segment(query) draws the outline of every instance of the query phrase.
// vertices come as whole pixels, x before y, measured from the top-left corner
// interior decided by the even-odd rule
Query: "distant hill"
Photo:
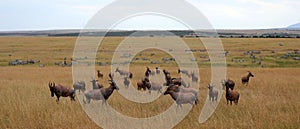
[[[174,36],[174,35],[182,37],[199,37],[197,36],[206,37],[210,37],[215,36],[215,30],[198,30],[194,31],[190,30],[169,30],[170,33],[166,33],[166,31],[156,30],[114,30],[107,32],[107,30],[99,30],[95,29],[94,31],[93,29],[87,30],[72,29],[68,30],[52,30],[30,31],[0,31],[0,36],[78,36],[79,34],[83,36],[133,36],[137,37],[144,36],[153,37],[160,36]],[[299,29],[294,28],[290,29],[289,28],[267,29],[244,30],[230,30],[222,29],[216,30],[218,34],[219,37],[224,38],[300,38],[300,27],[298,27]],[[297,25],[300,26],[300,23]],[[296,23],[295,26],[293,27],[296,27]]]
[[[287,27],[289,29],[300,29],[300,23],[296,23],[298,24],[294,24]]]

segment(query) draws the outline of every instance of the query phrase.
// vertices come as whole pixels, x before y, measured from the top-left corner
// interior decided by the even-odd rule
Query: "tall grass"
[[[210,64],[199,61],[200,71],[199,105],[196,105],[184,120],[179,123],[175,128],[266,128],[300,128],[300,99],[299,95],[300,71],[299,61],[285,60],[276,58],[285,53],[299,48],[299,39],[222,39],[225,50],[229,52],[227,59],[228,64],[227,77],[233,79],[236,83],[236,89],[241,95],[238,107],[226,105],[225,96],[221,96],[221,101],[213,115],[203,124],[198,124],[198,117],[206,99],[208,93],[207,84],[211,79]],[[63,67],[53,66],[55,62],[62,62],[64,57],[71,58],[73,53],[74,44],[77,39],[74,37],[0,37],[0,96],[0,128],[71,128],[83,128],[92,129],[99,128],[85,113],[78,102],[79,101],[71,102],[69,98],[62,98],[57,105],[56,98],[51,98],[47,82],[52,81],[63,85],[72,86],[72,69],[69,67]],[[165,111],[174,102],[170,96],[161,96],[153,102],[144,104],[136,103],[130,101],[121,96],[118,92],[114,92],[107,102],[119,112],[125,115],[141,118],[153,116]],[[143,62],[135,61],[130,66],[130,71],[134,74],[131,83],[136,87],[136,82],[143,78],[145,66],[165,68],[169,70],[174,77],[178,76],[176,63],[164,64],[150,64],[150,62]],[[243,58],[243,52],[249,50],[262,50],[262,54],[265,58],[263,64],[267,67],[261,68],[248,62],[241,64],[237,64],[230,62],[231,58]],[[105,51],[101,53],[96,56],[111,59],[113,51],[116,47],[124,38],[120,37],[113,37],[104,39],[104,45],[98,48]],[[24,60],[29,59],[39,59],[46,67],[41,68],[36,65],[20,66],[7,66],[8,61],[19,58]],[[98,80],[108,87],[108,74],[110,70],[110,66],[97,66],[95,70],[99,69],[104,72],[105,78]],[[254,74],[254,78],[251,78],[247,87],[241,85],[241,77],[247,74],[248,69]],[[191,38],[184,38],[188,45],[195,49],[204,49],[203,45],[195,45],[198,40]],[[160,58],[169,56],[167,53],[162,52],[150,58],[154,60],[160,60]],[[153,51],[145,50],[142,55],[150,55]],[[207,53],[196,52],[195,56],[207,55]],[[285,46],[278,46],[278,42],[283,42]],[[276,50],[276,53],[270,53],[269,50]],[[294,67],[292,68],[280,68],[282,67]],[[89,81],[86,85],[92,85]]]
[[[300,81],[299,77],[300,69],[296,68],[264,68],[258,69],[228,68],[228,77],[236,81],[236,89],[240,92],[241,96],[238,106],[232,106],[226,105],[225,96],[222,96],[220,103],[215,112],[209,120],[202,124],[198,124],[198,117],[207,96],[208,90],[206,87],[210,79],[210,69],[203,67],[200,71],[200,81],[199,96],[200,104],[194,107],[187,117],[174,128],[300,128],[299,110],[300,100],[298,96],[300,89],[298,85]],[[64,98],[57,104],[55,98],[51,98],[48,86],[49,81],[71,86],[72,84],[70,68],[50,67],[45,68],[25,67],[0,67],[1,72],[0,79],[0,92],[1,96],[0,103],[0,128],[98,128],[86,115],[77,101],[71,102],[69,98]],[[167,109],[174,101],[169,96],[162,95],[159,99],[153,102],[145,104],[134,103],[123,98],[118,92],[114,92],[112,96],[109,98],[108,103],[118,111],[125,115],[143,118],[155,115]],[[240,77],[246,74],[249,69],[255,77],[251,79],[247,87],[241,85]],[[145,69],[144,67],[137,67],[138,70],[133,72],[135,77],[132,82],[133,84],[142,77],[141,71]],[[102,70],[107,77],[108,67],[96,67]],[[173,76],[177,75],[175,66],[170,68]],[[101,81],[107,86],[106,77]]]

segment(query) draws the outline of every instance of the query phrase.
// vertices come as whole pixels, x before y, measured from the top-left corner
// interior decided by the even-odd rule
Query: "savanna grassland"
[[[300,39],[247,39],[229,38],[222,40],[225,50],[229,52],[227,58],[227,77],[233,79],[236,83],[236,90],[240,91],[241,96],[238,106],[230,106],[226,104],[224,92],[217,108],[213,115],[203,124],[198,124],[198,118],[207,96],[208,92],[207,85],[211,78],[209,62],[204,61],[208,59],[197,58],[200,73],[199,104],[195,106],[185,119],[178,124],[175,128],[249,128],[300,128],[300,99],[299,95],[300,89],[300,60],[293,60],[293,55],[286,59],[279,58],[287,53],[292,52],[296,49],[300,49]],[[55,66],[53,62],[62,62],[64,57],[71,58],[76,40],[76,37],[0,37],[0,96],[0,128],[77,128],[85,128],[92,129],[99,128],[85,113],[80,105],[77,101],[71,102],[69,98],[64,98],[57,104],[55,98],[51,98],[48,86],[48,81],[54,81],[61,84],[71,86],[73,82],[72,77],[72,67]],[[107,102],[120,113],[130,116],[142,118],[155,115],[167,109],[173,102],[170,96],[166,96],[162,95],[159,99],[153,102],[145,104],[134,103],[123,98],[118,92],[114,92]],[[178,76],[176,64],[172,63],[168,64],[150,64],[150,61],[135,61],[131,65],[130,69],[134,76],[131,82],[134,85],[144,76],[145,66],[165,68],[171,72],[171,75]],[[106,58],[111,58],[112,54],[108,53],[115,49],[119,42],[124,39],[121,37],[109,37],[104,40],[104,45],[98,49],[104,52],[97,55],[103,57],[97,61],[102,61]],[[12,66],[8,66],[8,62],[15,59],[26,59],[40,60],[45,67],[41,67],[37,64]],[[152,60],[159,60],[163,57],[168,57],[169,55],[160,51],[155,51],[158,53],[150,57],[153,51],[145,51],[140,56],[148,57]],[[249,56],[242,54],[246,51],[258,51],[262,52],[257,57],[262,60],[262,64],[253,63]],[[109,64],[106,66],[97,66],[96,69],[100,69],[104,74],[105,78],[98,80],[107,86],[108,75],[110,68]],[[251,71],[254,75],[247,87],[241,84],[240,78],[248,73],[246,71]],[[204,49],[203,45],[194,48],[192,43],[199,42],[195,39],[191,38],[182,39],[187,42],[190,47],[197,50]],[[196,58],[202,55],[207,56],[207,53],[198,52],[194,53]],[[231,61],[233,59],[240,59],[245,61],[240,63]],[[279,41],[285,44],[282,46],[278,45]],[[89,81],[86,85],[91,85]]]

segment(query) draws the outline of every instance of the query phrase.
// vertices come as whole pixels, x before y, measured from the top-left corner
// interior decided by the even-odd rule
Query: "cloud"
[[[205,1],[198,1],[192,0],[194,1],[189,1],[192,3],[204,13],[216,28],[269,28],[284,27],[290,24],[300,22],[300,15],[297,14],[297,12],[300,12],[300,3],[292,0],[287,0],[283,1],[277,0],[235,0],[211,1],[213,2]]]

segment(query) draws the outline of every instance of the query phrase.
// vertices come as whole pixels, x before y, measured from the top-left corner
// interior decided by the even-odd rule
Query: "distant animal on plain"
[[[118,68],[114,71],[117,72],[120,74],[120,75],[129,77],[130,79],[134,76],[133,75],[132,73],[127,71],[121,70]]]
[[[248,75],[243,77],[242,77],[241,81],[242,79],[242,84],[246,86],[248,85],[250,77],[254,77],[254,75],[249,71],[248,70]]]

